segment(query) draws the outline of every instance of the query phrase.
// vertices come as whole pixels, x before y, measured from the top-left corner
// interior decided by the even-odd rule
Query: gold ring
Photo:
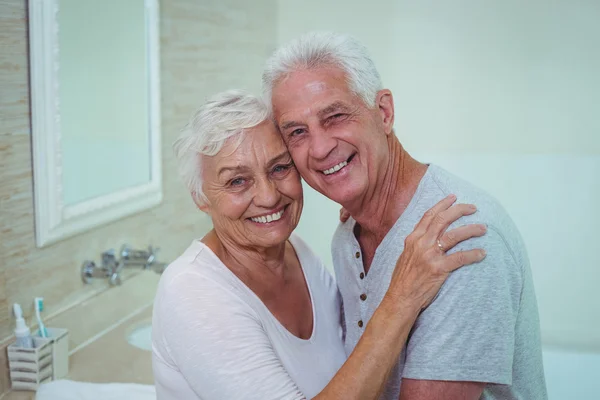
[[[442,244],[439,239],[437,241],[437,245],[439,249],[440,249],[442,253],[445,253],[445,250]]]

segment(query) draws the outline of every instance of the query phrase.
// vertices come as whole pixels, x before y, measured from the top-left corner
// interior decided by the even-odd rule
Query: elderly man
[[[451,252],[476,247],[486,248],[487,257],[478,267],[465,267],[451,275],[432,304],[420,314],[397,364],[389,379],[382,398],[391,400],[440,399],[547,399],[542,362],[538,311],[526,249],[517,229],[505,211],[491,196],[435,165],[425,164],[411,158],[394,134],[394,104],[391,91],[383,88],[379,75],[364,46],[348,36],[329,33],[310,33],[278,49],[268,61],[263,77],[265,95],[272,105],[273,117],[301,175],[314,189],[343,206],[352,217],[338,227],[332,242],[333,261],[338,283],[343,299],[346,330],[345,351],[350,354],[387,289],[395,263],[404,248],[406,238],[426,211],[449,193],[457,194],[459,201],[477,204],[478,212],[455,223],[452,227],[481,222],[488,226],[488,233],[483,237],[466,241]],[[438,239],[438,251],[445,251],[448,246]]]

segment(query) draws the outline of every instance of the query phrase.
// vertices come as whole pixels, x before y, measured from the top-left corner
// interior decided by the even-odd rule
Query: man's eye
[[[289,136],[292,137],[297,136],[303,133],[304,133],[304,129],[297,129],[290,132]]]
[[[335,114],[330,117],[330,119],[339,119],[344,117],[346,115],[342,113],[337,113],[339,114]]]

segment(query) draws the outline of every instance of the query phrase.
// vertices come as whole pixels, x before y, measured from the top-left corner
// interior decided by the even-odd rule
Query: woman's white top
[[[341,300],[335,281],[315,255],[299,237],[293,235],[290,240],[300,261],[311,298],[313,311],[313,330],[311,338],[305,341],[293,335],[274,317],[260,299],[231,272],[209,248],[200,241],[194,241],[188,249],[163,272],[154,303],[152,335],[153,349],[153,369],[158,400],[232,400],[245,399],[272,400],[312,398],[324,388],[346,360],[342,339],[341,320]]]

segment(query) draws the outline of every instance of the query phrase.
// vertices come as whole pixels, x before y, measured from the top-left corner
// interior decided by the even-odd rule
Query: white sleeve
[[[203,400],[241,399],[272,400],[300,400],[305,398],[280,362],[261,323],[250,307],[228,289],[222,287],[215,281],[196,273],[185,271],[171,278],[157,295],[156,308],[163,345],[183,376],[197,396]]]

